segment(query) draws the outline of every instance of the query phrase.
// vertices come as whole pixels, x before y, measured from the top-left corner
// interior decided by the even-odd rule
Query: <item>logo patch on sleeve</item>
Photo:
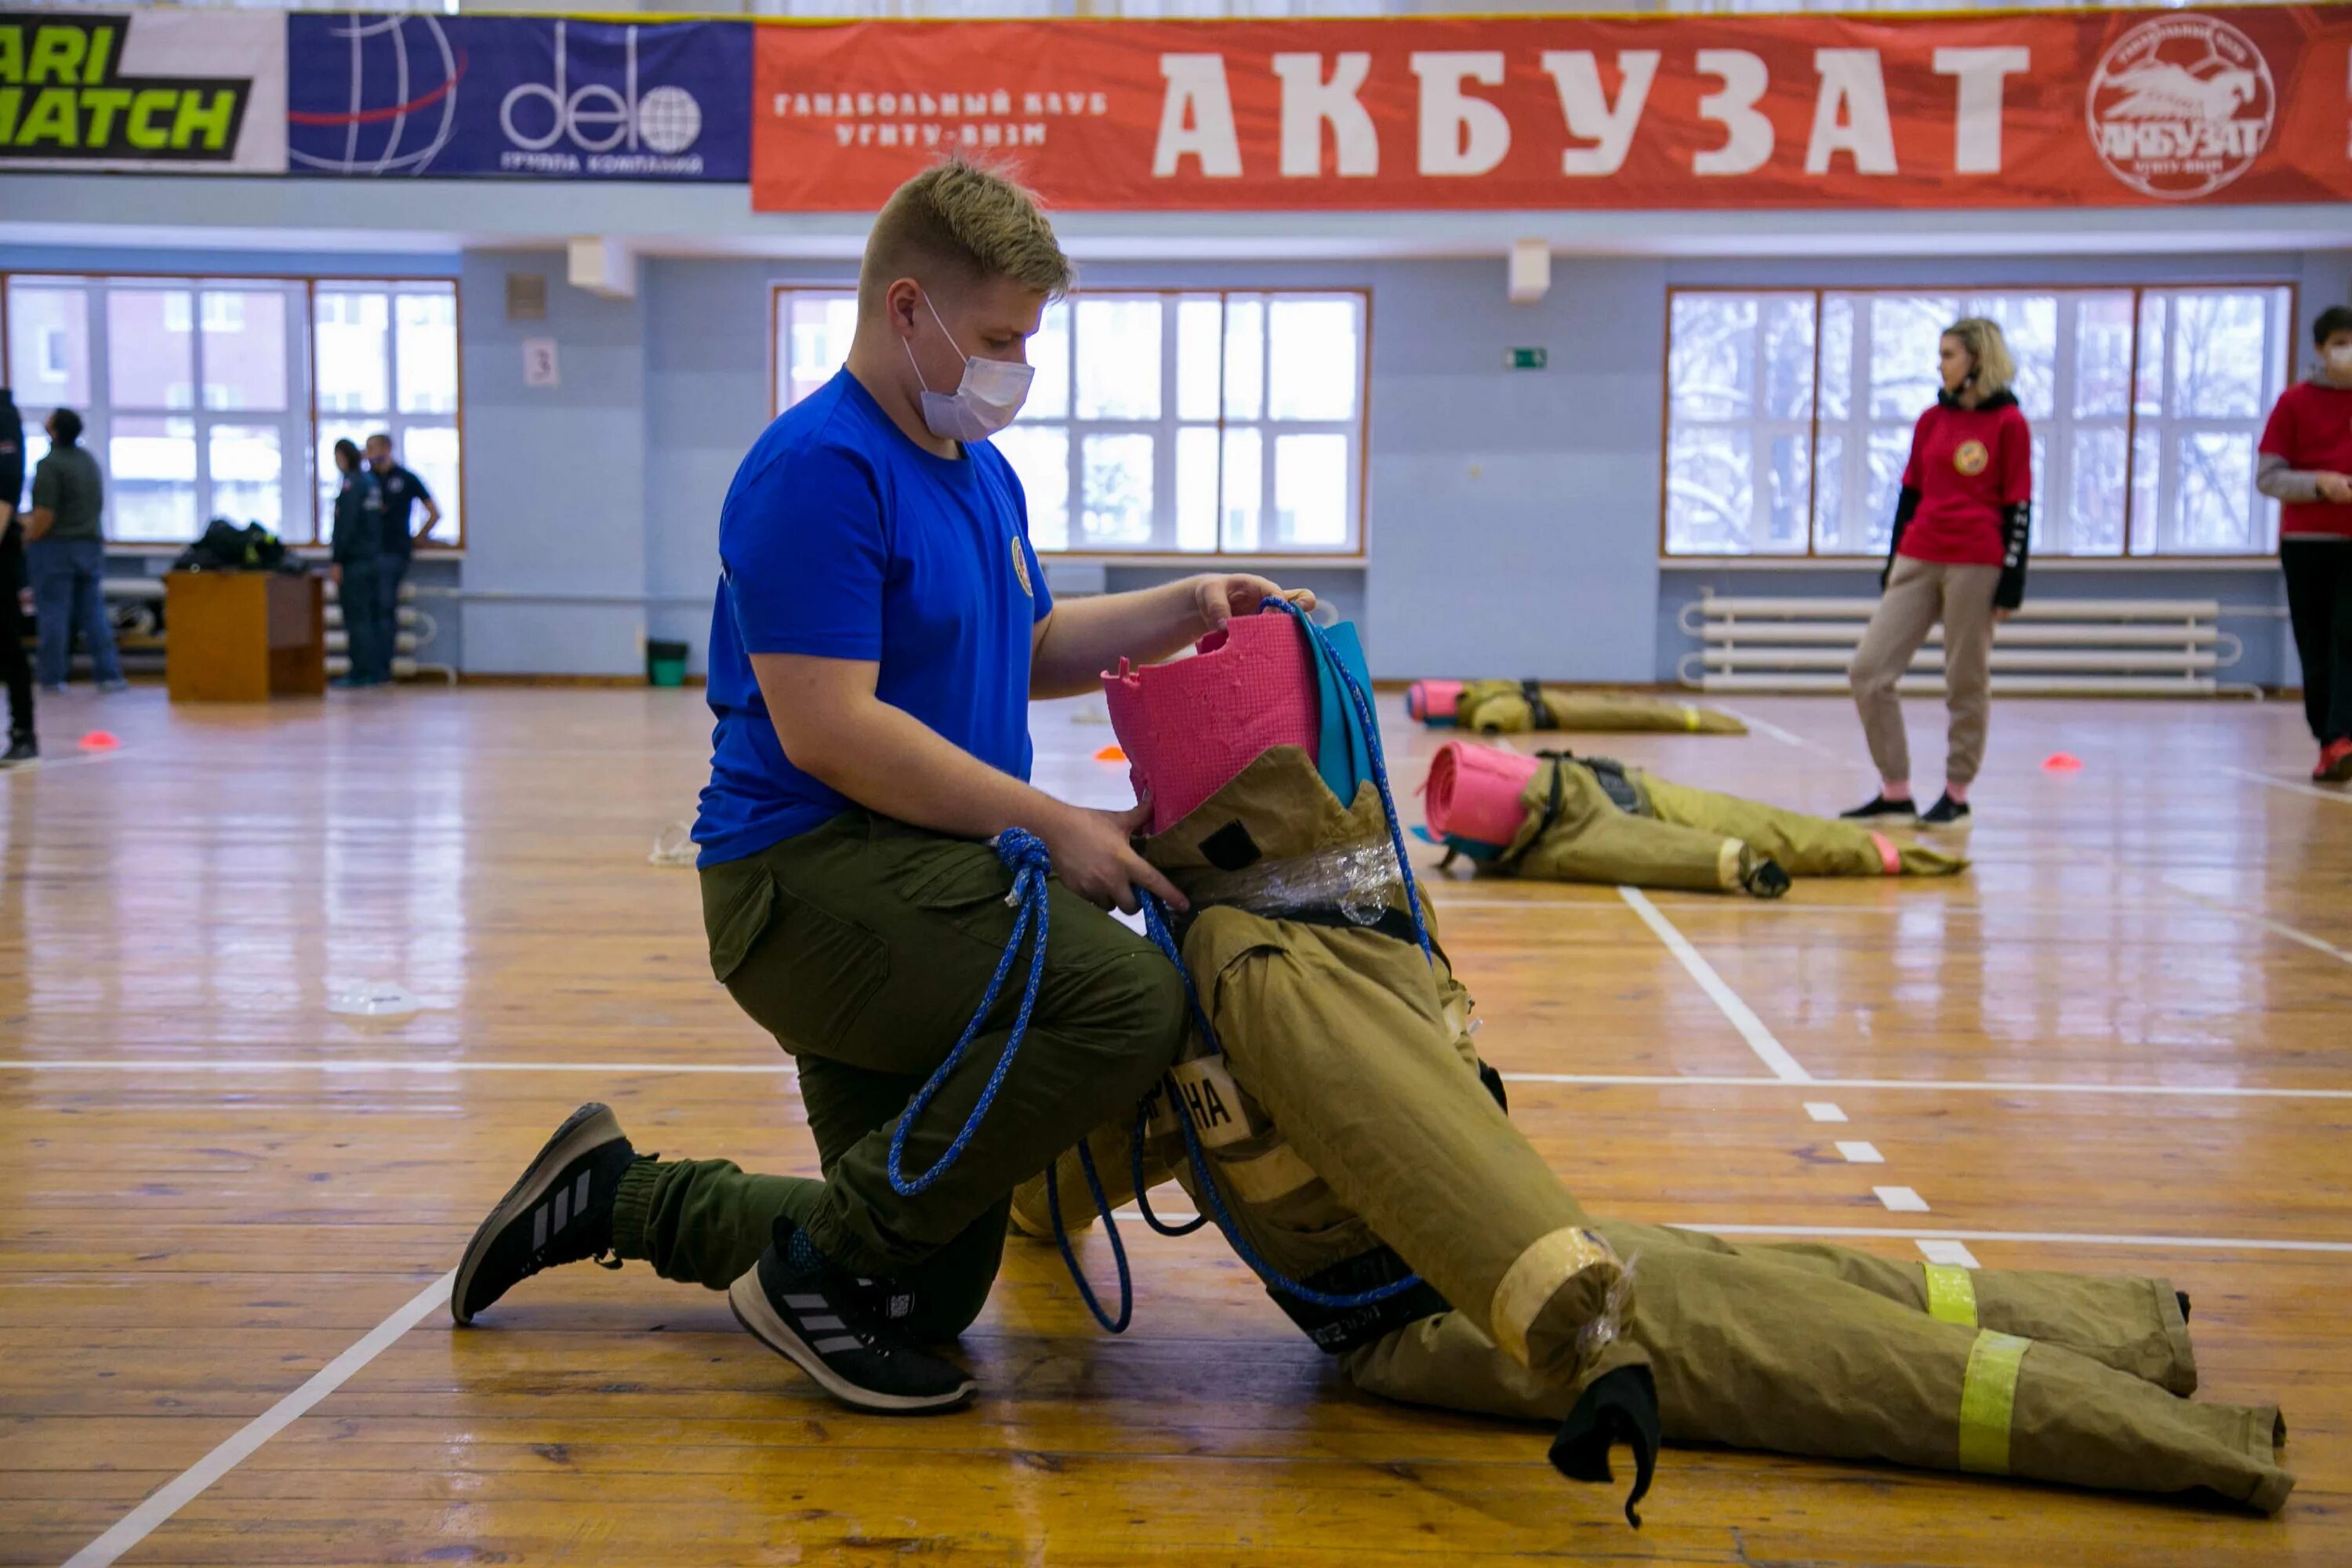
[[[1017,535],[1009,540],[1014,573],[1024,595],[1034,598],[1034,594],[1026,556],[1022,542]]]

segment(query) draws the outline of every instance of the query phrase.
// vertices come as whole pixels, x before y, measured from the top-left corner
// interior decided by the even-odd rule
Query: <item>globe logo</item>
[[[679,154],[691,146],[700,135],[702,119],[698,102],[682,88],[661,85],[644,94],[638,104],[637,122],[639,137],[651,151],[667,155]]]
[[[447,145],[455,129],[457,95],[466,63],[438,20],[430,16],[351,16],[329,23],[330,35],[348,44],[348,70],[338,79],[311,79],[289,84],[289,158],[294,166],[345,174],[421,174]]]

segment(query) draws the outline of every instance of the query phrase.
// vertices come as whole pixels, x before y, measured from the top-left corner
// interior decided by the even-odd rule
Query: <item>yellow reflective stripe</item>
[[[1701,728],[1702,717],[1698,710],[1687,704],[1681,706],[1685,730],[1696,732]]]
[[[1927,1309],[1932,1319],[1968,1327],[1979,1326],[1978,1308],[1970,1271],[1964,1267],[1929,1263],[1922,1265],[1926,1278]]]
[[[1970,1350],[1960,1400],[1958,1461],[1962,1470],[2005,1475],[2010,1471],[2011,1423],[2021,1362],[2032,1342],[2024,1338],[1980,1330]]]

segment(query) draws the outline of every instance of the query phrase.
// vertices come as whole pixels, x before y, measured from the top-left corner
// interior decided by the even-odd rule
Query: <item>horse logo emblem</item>
[[[2240,29],[2214,18],[2193,15],[2150,19],[2128,32],[2104,55],[2087,89],[2086,122],[2098,156],[2116,177],[2143,195],[2173,200],[2202,198],[2231,184],[2251,167],[2270,139],[2278,106],[2273,79],[2262,51]]]

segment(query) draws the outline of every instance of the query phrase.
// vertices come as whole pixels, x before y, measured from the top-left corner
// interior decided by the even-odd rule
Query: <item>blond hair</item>
[[[1970,380],[1966,384],[1979,404],[2011,388],[2016,374],[2015,363],[2000,325],[1988,318],[1973,317],[1959,320],[1946,329],[1942,335],[1958,339],[1972,358]]]
[[[885,203],[868,236],[859,279],[860,316],[878,314],[884,292],[898,279],[912,276],[929,283],[946,276],[972,283],[1002,276],[1056,298],[1069,291],[1076,271],[1032,193],[976,161],[951,155],[907,182]]]

